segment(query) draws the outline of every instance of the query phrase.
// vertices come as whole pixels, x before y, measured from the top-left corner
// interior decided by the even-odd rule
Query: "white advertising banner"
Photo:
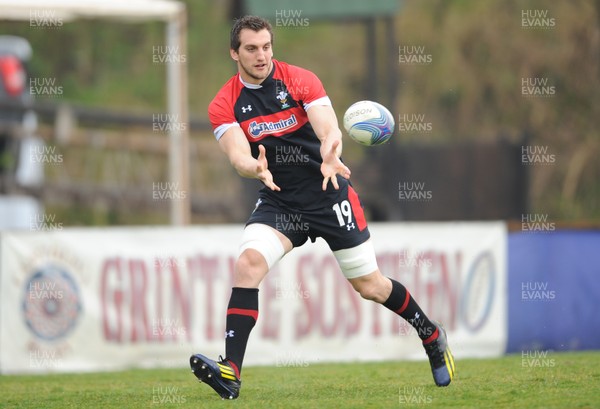
[[[231,289],[234,264],[243,227],[239,225],[222,226],[88,229],[60,229],[32,232],[2,232],[0,236],[0,373],[23,373],[110,370],[134,367],[187,367],[188,356],[197,352],[216,358],[224,353],[225,313]],[[344,278],[325,242],[319,239],[294,250],[275,266],[260,287],[259,317],[248,344],[245,365],[305,366],[313,362],[375,360],[425,359],[425,355],[415,332],[407,323],[382,306],[360,298]],[[370,224],[370,229],[381,271],[403,283],[428,316],[446,326],[451,347],[456,357],[495,356],[504,353],[507,335],[506,272],[507,232],[503,222],[484,223],[406,223]]]

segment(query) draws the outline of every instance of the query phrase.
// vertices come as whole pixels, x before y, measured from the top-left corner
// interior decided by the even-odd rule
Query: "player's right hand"
[[[266,157],[266,151],[264,145],[259,145],[259,155],[257,159],[257,165],[256,170],[257,178],[263,182],[267,187],[274,191],[278,191],[282,190],[273,182],[273,177],[271,173],[268,169],[268,163]]]

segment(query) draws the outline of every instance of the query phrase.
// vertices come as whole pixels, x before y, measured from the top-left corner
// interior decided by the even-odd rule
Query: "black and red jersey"
[[[331,105],[322,84],[315,74],[305,69],[272,59],[273,68],[269,76],[259,85],[244,83],[238,73],[223,86],[209,105],[208,113],[217,140],[232,126],[240,126],[251,146],[252,156],[258,157],[258,145],[264,145],[269,168],[277,185],[282,189],[279,193],[264,187],[260,193],[283,203],[288,207],[305,209],[318,208],[325,204],[327,195],[322,189],[320,142],[308,120],[306,111],[313,105]],[[337,177],[340,188],[348,183],[343,177]],[[330,192],[334,190],[330,183],[326,191]]]

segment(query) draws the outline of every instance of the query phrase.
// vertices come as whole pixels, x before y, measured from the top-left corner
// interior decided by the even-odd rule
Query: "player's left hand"
[[[337,181],[337,174],[338,174],[347,179],[349,178],[351,173],[349,168],[342,163],[336,152],[337,148],[341,142],[338,139],[331,144],[330,150],[326,151],[323,157],[323,161],[320,169],[323,176],[322,190],[325,191],[330,180],[334,188],[338,191],[339,185]]]

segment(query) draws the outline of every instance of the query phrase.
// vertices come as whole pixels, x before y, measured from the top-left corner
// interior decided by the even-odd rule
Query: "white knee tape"
[[[240,254],[247,249],[253,249],[259,252],[265,259],[268,265],[269,269],[279,260],[282,258],[285,252],[284,247],[274,229],[266,225],[258,223],[254,223],[245,227],[239,251]]]
[[[378,269],[374,248],[370,240],[367,241],[353,248],[338,250],[333,252],[344,275],[348,279],[357,278],[372,273]]]

